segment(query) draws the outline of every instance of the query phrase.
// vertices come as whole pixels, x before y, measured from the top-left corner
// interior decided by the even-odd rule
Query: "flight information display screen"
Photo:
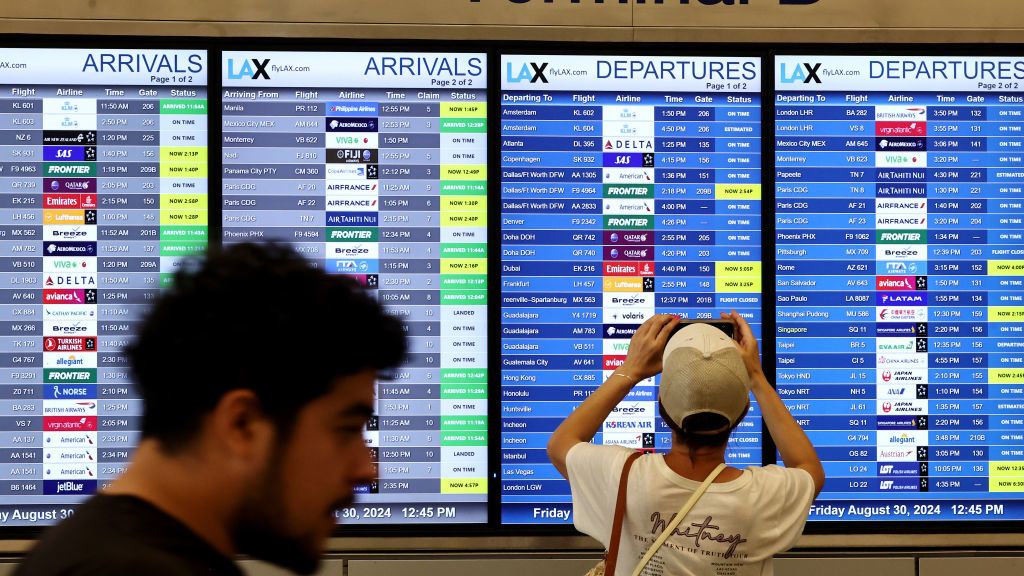
[[[378,469],[378,480],[358,490],[356,506],[338,512],[339,523],[479,523],[487,521],[487,108],[485,55],[464,53],[333,53],[225,51],[222,64],[223,243],[270,239],[290,242],[313,262],[331,273],[352,275],[406,324],[411,348],[407,363],[389,380],[377,383],[377,411],[364,435]]]
[[[0,49],[0,54],[0,316],[0,526],[36,526],[53,524],[72,513],[74,505],[123,471],[138,440],[143,406],[131,387],[127,360],[120,350],[133,336],[139,319],[183,258],[206,250],[208,238],[207,173],[207,51],[154,50]]]
[[[825,464],[828,481],[809,518],[816,521],[1021,520],[1024,514],[1024,185],[1024,58],[874,56],[870,57],[776,57],[775,115],[777,384],[780,395],[809,435]]]
[[[760,335],[761,311],[761,75],[759,58],[726,58],[505,55],[501,61],[501,143],[501,313],[501,521],[512,524],[571,524],[571,488],[549,462],[544,449],[552,430],[624,361],[630,338],[640,324],[655,313],[673,313],[689,319],[718,318],[719,311],[738,310]],[[653,451],[669,448],[672,434],[658,416],[656,380],[642,381],[603,424],[594,441]],[[755,405],[730,442],[726,460],[737,466],[761,465],[761,420]]]

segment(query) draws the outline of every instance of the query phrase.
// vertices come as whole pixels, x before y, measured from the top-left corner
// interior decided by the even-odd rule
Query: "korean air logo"
[[[269,81],[270,77],[265,68],[269,65],[270,59],[265,59],[261,61],[255,58],[241,61],[240,66],[234,59],[228,58],[228,78],[234,80],[247,78],[254,80],[261,78]],[[236,72],[236,66],[238,67]]]
[[[508,62],[506,68],[506,78],[509,83],[518,83],[527,81],[532,84],[538,82],[545,83],[549,82],[544,72],[550,64],[546,63],[523,63],[518,72],[515,72],[513,62]]]
[[[818,72],[821,67],[821,63],[812,64],[806,63],[796,66],[790,71],[785,63],[780,63],[780,78],[782,83],[787,84],[804,83],[802,84],[813,83],[821,84],[821,80],[818,76]]]

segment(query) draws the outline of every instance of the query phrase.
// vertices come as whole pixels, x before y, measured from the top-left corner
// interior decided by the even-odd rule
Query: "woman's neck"
[[[664,457],[666,465],[678,475],[691,480],[702,482],[720,464],[725,462],[725,446],[714,448],[702,448],[691,451],[686,445],[674,444],[671,449]],[[740,477],[742,471],[729,467],[724,470],[716,479],[716,483],[732,481]]]

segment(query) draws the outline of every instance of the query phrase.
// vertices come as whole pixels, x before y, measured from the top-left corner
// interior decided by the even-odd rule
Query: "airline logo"
[[[633,245],[649,245],[653,246],[654,240],[654,236],[653,232],[643,231],[638,231],[634,232],[628,231],[606,231],[604,234],[604,243],[616,245],[620,244]]]
[[[878,403],[878,414],[894,414],[898,415],[911,414],[925,414],[927,411],[927,400],[880,400]]]
[[[75,478],[73,479],[94,480],[97,478],[97,464],[78,464],[56,463],[54,464],[48,464],[44,466],[43,475],[43,480],[64,479]]]
[[[47,337],[43,339],[43,348],[45,352],[79,352],[96,351],[96,337]]]
[[[918,476],[921,472],[918,464],[879,464],[877,468],[879,476]]]
[[[619,430],[623,431],[627,430],[642,431],[649,431],[654,429],[653,422],[649,420],[645,421],[641,420],[606,420],[604,423],[604,429],[609,430]]]
[[[927,200],[909,199],[884,199],[880,198],[875,201],[876,206],[875,209],[876,213],[902,213],[927,214]]]
[[[606,151],[654,151],[653,138],[605,138],[603,149]]]
[[[655,303],[655,293],[635,292],[637,293],[617,293],[603,294],[603,304],[605,308],[633,308],[654,307]]]
[[[327,136],[327,148],[333,148],[375,149],[379,149],[379,140],[378,133],[374,132],[353,132],[349,133],[329,133]]]
[[[93,432],[97,430],[97,422],[98,418],[95,416],[51,416],[43,418],[43,432]]]
[[[378,165],[372,164],[367,165],[355,164],[348,164],[328,163],[325,171],[327,180],[335,179],[340,180],[358,180],[362,181],[369,180],[378,180],[379,170]]]
[[[97,334],[97,322],[93,321],[79,321],[75,322],[69,321],[52,321],[44,323],[44,336],[88,336]]]
[[[655,272],[653,262],[604,262],[603,267],[603,276],[653,276]]]
[[[898,431],[894,432],[881,432],[877,434],[878,445],[898,446],[925,445],[929,444],[929,432],[925,431]]]
[[[927,227],[927,222],[928,218],[926,214],[919,215],[903,214],[889,214],[884,213],[876,215],[876,220],[875,225],[878,227],[883,227],[891,229],[923,229]]]
[[[927,259],[927,248],[922,245],[908,245],[881,245],[876,247],[876,257],[880,260],[910,260],[923,261]],[[911,273],[917,272],[916,267]]]
[[[376,182],[366,181],[364,182],[329,182],[326,188],[327,194],[357,194],[378,193],[378,185]]]
[[[613,139],[645,140],[654,138],[655,126],[653,122],[633,121],[609,121],[605,120],[601,126],[603,139],[606,141]]]
[[[878,390],[882,391],[886,388],[898,390],[900,395],[905,394],[916,395],[915,385],[926,383],[927,374],[927,370],[903,369],[887,369],[883,370],[876,370],[877,374],[877,383],[886,387],[879,386]]]
[[[912,276],[876,276],[876,290],[916,290],[917,286],[916,277]]]
[[[80,257],[96,256],[96,242],[86,242],[46,242],[44,245],[45,256],[73,256]]]
[[[652,260],[654,257],[654,248],[650,246],[635,246],[609,247],[605,246],[603,250],[605,260]]]
[[[917,454],[916,449],[912,446],[878,446],[876,449],[876,461],[903,462],[917,462]]]
[[[641,308],[630,309],[620,308],[605,308],[602,312],[602,322],[605,324],[641,324],[655,314],[653,307],[645,309]]]
[[[362,148],[346,148],[344,149],[329,149],[327,158],[328,162],[339,163],[361,163],[365,164],[378,162],[378,154],[376,149]]]
[[[45,448],[76,448],[86,450],[93,449],[97,446],[98,438],[98,433],[94,432],[76,432],[72,433],[46,433],[44,439]]]
[[[332,242],[377,242],[379,238],[379,228],[328,228],[328,240]]]
[[[928,365],[928,358],[926,354],[879,354],[876,358],[876,363],[879,368],[883,369],[927,369]]]
[[[97,268],[97,261],[96,257],[85,257],[81,258],[47,258],[43,259],[43,273],[58,273],[62,274],[75,273],[85,274],[84,273],[94,274]]]
[[[881,167],[918,168],[928,166],[928,157],[927,152],[878,152],[876,155],[875,167]]]
[[[43,182],[43,188],[45,192],[57,193],[62,192],[72,192],[87,193],[93,197],[96,192],[96,179],[56,178],[46,178]]]
[[[654,168],[605,168],[603,172],[604,182],[607,183],[630,184],[654,184]]]
[[[907,122],[884,121],[875,121],[876,136],[883,137],[914,137],[927,135],[927,124],[925,121]]]
[[[327,209],[333,211],[356,212],[376,212],[379,208],[377,196],[328,196],[326,200],[326,205]]]
[[[903,138],[895,137],[893,138],[876,138],[876,149],[880,151],[922,151],[927,149],[926,138]]]
[[[68,241],[90,241],[95,242],[97,239],[97,230],[96,226],[74,225],[76,226],[44,226],[43,240]]]
[[[43,368],[97,368],[97,353],[47,353],[43,355]]]
[[[43,208],[49,210],[56,210],[65,209],[69,210],[86,209],[96,209],[96,195],[92,194],[43,194]]]
[[[923,122],[927,120],[927,111],[925,107],[911,107],[889,106],[875,106],[875,121],[898,121]]]
[[[603,279],[603,292],[629,292],[633,293],[643,291],[644,284],[642,278],[638,277],[607,277]]]
[[[67,449],[55,448],[50,446],[46,446],[44,458],[44,462],[48,465],[54,464],[95,462],[97,458],[96,448],[90,449],[73,448]]]
[[[624,106],[619,106],[610,105],[602,107],[603,121],[615,120],[624,121],[655,122],[655,117],[654,107]]]
[[[883,271],[888,275],[901,275],[914,274],[918,272],[920,268],[918,263],[914,261],[879,262],[879,269]]]
[[[618,420],[628,421],[629,420],[653,420],[655,415],[654,402],[623,402],[616,406],[612,411],[609,417]]]
[[[642,441],[644,434],[623,433],[605,432],[602,436],[602,445],[609,445],[621,446],[633,449],[645,448]]]
[[[61,400],[86,400],[97,397],[97,385],[93,384],[56,384],[43,387],[44,399]]]
[[[82,225],[86,224],[86,215],[84,210],[43,210],[43,225]],[[63,240],[62,237],[57,239]]]
[[[626,339],[612,338],[608,338],[603,341],[603,354],[606,356],[624,356],[627,354],[630,343],[630,341]]]
[[[915,338],[876,338],[876,352],[916,352]]]
[[[96,277],[92,274],[55,274],[47,274],[44,279],[44,289],[59,288],[96,288]]]
[[[876,304],[880,306],[923,306],[927,305],[927,297],[925,293],[917,292],[908,292],[876,293]]]
[[[374,243],[333,243],[328,245],[330,257],[337,258],[357,258],[364,259],[379,258],[379,253],[378,244]]]
[[[378,130],[378,119],[374,117],[370,118],[333,117],[327,119],[327,127],[329,132],[374,132]]]
[[[43,412],[44,416],[56,415],[57,416],[97,416],[97,401],[93,400],[46,400],[43,404]]]
[[[618,215],[625,214],[640,214],[649,215],[654,214],[654,204],[653,200],[608,199],[603,200],[604,210],[604,214],[614,214]]]
[[[883,322],[923,322],[928,320],[928,308],[923,306],[907,308],[905,307],[882,307],[876,307],[876,320]]]
[[[97,304],[97,290],[93,289],[43,289],[43,304]]]

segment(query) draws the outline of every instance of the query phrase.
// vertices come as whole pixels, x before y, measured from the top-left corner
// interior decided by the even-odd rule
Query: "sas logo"
[[[549,82],[544,72],[550,64],[546,63],[523,63],[518,73],[514,72],[514,63],[508,62],[506,68],[506,78],[509,83],[519,83],[524,81],[528,81],[532,84],[538,82],[545,83]]]
[[[790,71],[785,63],[780,63],[780,78],[783,84],[792,84],[800,82],[806,84],[811,82],[820,84],[821,80],[818,76],[818,72],[821,67],[821,63],[812,64],[806,63],[796,66]]]
[[[247,60],[242,60],[240,66],[233,58],[228,58],[228,78],[234,80],[248,78],[254,80],[261,78],[268,80],[271,79],[265,68],[271,63],[269,58],[261,61],[255,58]],[[239,66],[237,70],[235,66]]]

